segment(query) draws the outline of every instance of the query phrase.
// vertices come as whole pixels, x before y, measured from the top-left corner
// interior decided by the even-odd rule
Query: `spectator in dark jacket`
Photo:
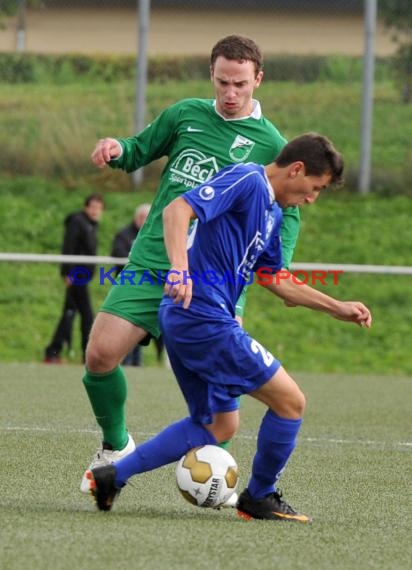
[[[71,348],[73,322],[76,312],[80,312],[81,322],[81,339],[83,355],[83,359],[94,316],[91,305],[88,284],[94,273],[95,269],[95,264],[73,263],[66,263],[61,266],[61,273],[66,289],[63,311],[51,341],[45,350],[44,363],[61,363],[61,353],[65,344]],[[97,234],[98,224],[104,209],[104,200],[100,194],[95,193],[87,197],[82,211],[70,214],[66,217],[62,253],[66,255],[80,255],[95,256],[97,252]]]
[[[112,244],[111,257],[127,258],[133,243],[140,229],[143,225],[147,217],[150,210],[150,204],[142,204],[136,208],[133,221],[124,227],[115,234]],[[116,268],[116,275],[123,269],[124,265],[118,265]]]
[[[133,243],[139,231],[143,225],[150,211],[150,204],[142,204],[136,208],[133,221],[117,232],[113,238],[111,256],[122,258],[127,258]],[[124,359],[122,365],[140,366],[142,362],[141,355],[141,346],[136,345]],[[116,276],[123,269],[124,265],[116,265]]]

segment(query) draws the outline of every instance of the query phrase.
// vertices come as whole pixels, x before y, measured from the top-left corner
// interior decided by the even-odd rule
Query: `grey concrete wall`
[[[162,54],[178,55],[183,54],[208,54],[212,45],[220,38],[231,33],[238,33],[252,37],[260,46],[265,54],[338,54],[359,55],[363,53],[364,38],[362,14],[338,13],[334,14],[317,12],[308,13],[280,11],[210,11],[160,8],[152,10],[150,25],[149,55]],[[47,9],[27,12],[26,51],[41,53],[60,53],[75,52],[88,54],[99,53],[132,54],[136,52],[137,16],[135,10],[123,9]],[[6,21],[6,27],[0,31],[0,51],[13,52],[16,48],[16,19]],[[395,48],[383,26],[379,24],[376,39],[376,54],[383,56],[392,53]]]

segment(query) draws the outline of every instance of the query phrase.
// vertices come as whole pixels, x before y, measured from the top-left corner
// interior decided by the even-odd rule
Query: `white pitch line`
[[[300,437],[298,441],[302,442],[320,444],[332,444],[355,445],[389,447],[399,447],[412,448],[412,442],[391,442],[372,440],[358,440],[338,438],[318,437]],[[41,432],[45,433],[66,434],[68,433],[91,434],[99,435],[99,430],[90,428],[76,428],[60,426],[56,427],[24,426],[5,426],[0,428],[0,431],[11,432],[22,432],[37,433]],[[156,432],[150,432],[133,431],[133,434],[145,438],[153,437]],[[238,434],[235,439],[245,440],[256,439],[256,435]]]
[[[350,440],[330,438],[315,438],[307,437],[305,438],[301,438],[302,441],[311,442],[315,442],[317,443],[322,442],[342,444],[349,444],[372,445],[388,445],[386,444],[392,445],[395,443],[395,445],[412,447],[412,442],[386,442],[382,441],[364,440]]]

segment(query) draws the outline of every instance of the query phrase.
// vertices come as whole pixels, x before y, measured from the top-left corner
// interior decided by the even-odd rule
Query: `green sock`
[[[222,448],[227,450],[230,447],[231,443],[232,440],[226,440],[226,441],[219,443],[218,446]]]
[[[127,396],[127,381],[122,368],[118,365],[114,370],[108,373],[99,374],[86,371],[83,381],[85,387],[97,422],[102,429],[103,433],[103,441],[111,445],[114,450],[121,450],[126,446],[128,439],[128,433],[126,428],[125,415],[125,404]]]

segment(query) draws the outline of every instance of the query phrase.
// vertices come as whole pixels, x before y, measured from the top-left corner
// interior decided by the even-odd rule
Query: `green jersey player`
[[[238,36],[228,36],[214,46],[211,56],[211,77],[215,90],[215,100],[185,99],[167,108],[138,135],[122,139],[106,138],[99,141],[92,154],[92,160],[97,167],[108,165],[131,172],[163,156],[168,158],[150,213],[130,253],[130,259],[118,284],[112,287],[93,325],[86,354],[86,372],[83,381],[97,421],[103,432],[103,443],[93,460],[91,466],[112,462],[132,452],[135,445],[126,428],[125,411],[127,384],[123,369],[118,364],[135,345],[151,335],[158,336],[158,310],[163,294],[164,284],[158,274],[170,268],[163,240],[162,211],[176,197],[207,180],[228,164],[251,161],[263,164],[271,163],[287,142],[274,125],[263,116],[259,102],[253,99],[253,90],[259,86],[263,77],[261,52],[252,40]],[[296,240],[299,226],[299,216],[297,208],[285,209],[282,233],[286,266],[290,260]],[[238,428],[238,410],[216,410],[217,430],[221,417],[224,428],[221,439],[231,439]],[[89,487],[87,479],[83,477],[81,489],[88,493]]]

